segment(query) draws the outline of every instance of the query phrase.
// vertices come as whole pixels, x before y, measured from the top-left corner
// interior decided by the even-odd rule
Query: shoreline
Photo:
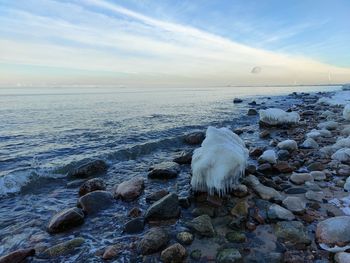
[[[294,197],[291,205],[276,199],[263,197],[247,180],[241,182],[246,186],[224,198],[208,197],[204,194],[193,194],[189,187],[189,154],[185,152],[178,161],[183,164],[166,163],[161,167],[154,166],[153,172],[142,171],[140,180],[126,180],[117,186],[108,182],[108,178],[101,176],[99,182],[85,184],[85,188],[98,190],[99,196],[91,197],[104,203],[118,202],[125,209],[118,211],[106,207],[105,211],[96,205],[88,208],[90,202],[80,198],[79,204],[87,213],[76,227],[57,235],[38,234],[32,235],[29,244],[25,240],[23,247],[34,247],[37,255],[31,262],[36,262],[40,257],[59,258],[67,261],[79,259],[84,260],[84,245],[89,238],[87,234],[79,242],[73,239],[76,251],[67,251],[67,243],[63,244],[64,252],[71,255],[57,254],[52,247],[53,243],[68,242],[67,236],[73,235],[77,238],[81,236],[81,232],[94,229],[93,234],[99,232],[91,221],[114,219],[117,232],[111,235],[110,242],[105,240],[96,248],[90,246],[88,254],[96,259],[96,262],[104,262],[101,258],[109,256],[126,260],[133,258],[136,262],[159,260],[160,253],[172,256],[186,252],[188,262],[195,262],[199,255],[202,261],[216,260],[222,263],[221,258],[236,257],[236,262],[255,262],[264,257],[273,262],[313,262],[327,258],[332,262],[333,254],[322,249],[316,244],[315,230],[318,223],[328,218],[343,214],[340,198],[347,195],[341,185],[350,170],[350,166],[336,164],[328,157],[324,157],[319,150],[322,146],[333,145],[341,134],[340,128],[350,121],[342,121],[340,106],[325,106],[315,103],[322,96],[328,96],[334,92],[304,95],[295,94],[266,99],[266,104],[248,105],[248,108],[257,109],[281,104],[285,108],[284,102],[292,104],[291,109],[299,111],[303,119],[300,124],[287,129],[275,128],[259,128],[256,115],[239,117],[241,127],[233,129],[246,141],[250,151],[249,163],[245,178],[253,175],[258,178],[261,184],[280,193],[284,197]],[[278,163],[274,165],[259,164],[257,160],[264,149],[275,149],[278,142],[287,139],[294,139],[299,146],[304,142],[306,134],[327,118],[320,115],[331,109],[330,118],[337,121],[339,125],[330,131],[333,136],[319,139],[319,149],[302,149],[282,154]],[[178,153],[196,148],[203,138],[202,132],[185,137],[191,146],[179,149]],[[85,179],[71,184],[68,193],[72,194],[71,203],[59,205],[70,209],[77,200],[74,196]],[[94,177],[108,169],[99,163],[95,165],[89,177]],[[292,173],[309,174],[303,179],[291,179]],[[146,215],[153,206],[161,211],[152,216]],[[106,231],[113,233],[105,221],[101,227]],[[150,250],[150,244],[161,244],[156,251]],[[306,203],[300,211],[293,207]],[[150,254],[143,259],[137,253]],[[339,200],[339,207],[333,205],[335,199]],[[10,252],[16,249],[12,248],[1,252]],[[175,153],[169,152],[169,160]],[[288,213],[278,207],[285,207]],[[176,192],[176,197],[172,194],[166,192]],[[271,206],[275,215],[271,216]],[[42,227],[42,232],[46,231],[46,227]],[[282,101],[274,102],[280,97]],[[280,216],[282,210],[285,218]],[[163,251],[170,246],[167,253]],[[49,221],[46,215],[45,222]],[[91,166],[85,169],[91,170]]]

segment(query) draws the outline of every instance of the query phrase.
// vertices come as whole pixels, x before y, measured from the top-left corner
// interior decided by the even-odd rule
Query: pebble
[[[159,164],[158,164],[151,168],[151,170],[148,175],[149,178],[154,179],[169,179],[176,178],[180,171],[180,165],[174,162],[164,162]]]
[[[283,203],[284,206],[289,210],[296,213],[300,213],[304,211],[306,208],[306,203],[299,197],[293,196],[289,196],[285,198],[282,203]]]
[[[184,245],[190,245],[192,243],[193,239],[193,235],[191,233],[187,232],[183,231],[185,232],[182,232],[178,233],[176,237],[179,242]]]
[[[169,241],[169,236],[167,232],[162,228],[158,227],[154,227],[149,230],[143,237],[138,244],[138,249],[142,255],[147,255],[152,254],[159,251],[164,247],[166,246]]]
[[[277,204],[272,204],[269,208],[267,214],[269,219],[285,220],[289,220],[290,221],[295,219],[295,217],[293,213]]]
[[[163,263],[173,263],[180,262],[184,262],[185,258],[186,258],[187,252],[185,248],[180,244],[179,243],[175,243],[167,248],[161,252],[161,256],[160,257]]]
[[[208,215],[202,215],[195,218],[191,221],[186,224],[189,228],[193,230],[197,233],[201,235],[201,236],[212,237],[215,235],[215,231],[210,218]]]
[[[144,179],[141,177],[135,177],[131,179],[126,181],[125,181],[118,185],[114,192],[114,197],[116,198],[120,198],[125,201],[132,201],[139,197],[141,194],[144,188]]]

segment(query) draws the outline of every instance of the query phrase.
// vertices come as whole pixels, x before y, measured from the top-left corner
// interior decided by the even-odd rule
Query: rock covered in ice
[[[346,180],[345,184],[344,185],[344,190],[348,191],[349,193],[350,191],[350,175]]]
[[[332,147],[333,149],[337,150],[343,148],[350,148],[350,136],[346,138],[339,138],[336,142]]]
[[[277,158],[276,154],[274,150],[268,150],[264,151],[262,155],[259,157],[259,161],[262,162],[267,162],[273,164],[277,163]]]
[[[331,137],[332,135],[330,131],[325,129],[318,130],[314,129],[313,129],[308,133],[307,132],[306,137],[309,138],[315,139],[315,140],[321,137]]]
[[[298,123],[300,119],[300,115],[296,112],[291,112],[289,113],[281,109],[275,108],[270,108],[268,109],[259,111],[260,121],[269,125],[293,124],[294,124]]]
[[[192,176],[191,183],[193,191],[207,191],[212,195],[215,191],[220,195],[224,195],[236,185],[238,184],[239,178],[243,175],[247,161],[249,152],[244,143],[237,134],[226,128],[216,128],[209,126],[206,132],[206,137],[200,148],[196,149],[193,154],[191,167],[192,169]]]
[[[313,139],[312,138],[308,138],[302,143],[301,147],[307,149],[315,149],[319,147],[318,143]]]
[[[316,126],[320,129],[333,130],[335,130],[339,125],[339,123],[334,121],[328,121],[320,123]]]
[[[296,150],[298,149],[297,142],[294,140],[287,139],[289,140],[285,140],[277,144],[277,146],[279,149],[291,151]]]
[[[340,162],[346,163],[350,163],[350,148],[342,148],[338,150],[330,157],[334,160],[336,160]]]
[[[345,105],[343,112],[343,115],[344,119],[349,120],[350,120],[350,104],[346,104],[348,105]]]

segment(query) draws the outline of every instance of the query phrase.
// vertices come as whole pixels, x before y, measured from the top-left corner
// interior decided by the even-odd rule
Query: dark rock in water
[[[193,235],[191,233],[187,232],[181,232],[179,233],[178,233],[176,237],[178,241],[182,244],[186,245],[190,245],[193,241]]]
[[[169,191],[165,189],[164,189],[157,191],[146,195],[146,202],[154,202],[159,200],[165,196],[169,194]]]
[[[66,255],[74,251],[75,249],[83,244],[85,240],[82,238],[74,238],[74,239],[63,242],[53,246],[49,248],[44,251],[40,255],[41,258],[53,258],[61,256]]]
[[[178,200],[178,196],[174,193],[170,193],[154,203],[148,208],[145,214],[146,221],[147,220],[163,220],[177,218],[180,214],[181,209],[180,209]]]
[[[134,200],[140,196],[144,187],[144,179],[141,177],[135,177],[131,179],[126,181],[125,181],[118,185],[114,193],[114,197],[116,198],[120,198],[125,201],[130,201]]]
[[[257,171],[258,169],[258,171],[263,173],[268,172],[272,170],[272,168],[271,164],[267,163],[264,163],[259,165]]]
[[[97,213],[101,210],[106,208],[111,205],[114,201],[112,194],[106,191],[102,191],[98,190],[87,194],[79,198],[78,203],[83,210],[85,212],[89,214]]]
[[[255,102],[257,101],[253,101],[248,103],[249,105],[253,105],[253,106],[258,104]]]
[[[108,260],[116,258],[122,251],[122,246],[118,244],[116,245],[111,245],[106,248],[102,256],[102,257],[104,260]]]
[[[246,241],[246,237],[245,234],[239,231],[233,231],[235,232],[230,232],[226,233],[226,239],[230,242],[238,243],[242,243]]]
[[[149,173],[148,176],[152,179],[171,179],[177,177],[178,173],[179,175],[180,169],[179,164],[178,164],[174,162],[164,162],[157,165],[155,165]]]
[[[293,188],[289,188],[285,190],[285,193],[288,194],[302,194],[307,192],[308,191],[304,188],[299,188],[291,187]]]
[[[53,217],[50,221],[48,227],[48,232],[51,233],[56,233],[65,231],[79,225],[83,224],[84,220],[84,214],[82,210],[80,208],[74,207],[75,208],[70,208],[62,211],[53,216]]]
[[[131,233],[135,233],[142,232],[144,228],[144,219],[140,217],[139,218],[135,218],[127,222],[124,226],[124,232],[131,234]]]
[[[231,263],[238,262],[242,257],[240,253],[237,249],[233,248],[226,248],[219,251],[216,257],[216,262],[219,263]]]
[[[203,132],[195,132],[185,135],[184,140],[185,143],[192,145],[198,145],[202,143],[205,138],[205,133]]]
[[[275,228],[275,233],[278,238],[284,241],[289,242],[296,244],[303,244],[308,245],[311,243],[311,239],[308,236],[305,228],[301,222],[297,221],[281,221],[276,223]]]
[[[277,150],[277,155],[279,160],[284,161],[285,161],[289,160],[290,156],[290,154],[288,150],[279,150],[278,152]]]
[[[307,166],[307,169],[310,171],[323,171],[325,168],[323,164],[319,162],[314,162]]]
[[[214,217],[215,213],[215,208],[210,206],[201,206],[194,208],[191,213],[196,217],[196,216],[205,215],[203,214],[208,215],[211,217]]]
[[[82,196],[90,192],[96,191],[99,190],[106,190],[106,186],[103,180],[99,178],[94,178],[84,182],[79,189],[79,196]]]
[[[167,248],[161,252],[161,257],[162,262],[167,263],[184,262],[185,259],[187,255],[186,249],[180,244],[179,243],[175,243]]]
[[[255,174],[257,171],[257,169],[255,165],[254,164],[249,164],[246,168],[246,170],[245,174]]]
[[[257,110],[253,109],[249,109],[247,113],[248,116],[253,116],[258,114]]]
[[[140,217],[142,213],[140,209],[137,207],[135,207],[131,209],[128,214],[129,217],[134,217],[132,218]]]
[[[242,99],[238,98],[234,98],[233,101],[233,103],[241,103],[244,101]]]
[[[96,175],[102,174],[106,172],[108,167],[106,163],[102,160],[94,160],[82,164],[72,171],[71,170],[68,174],[69,177],[74,177],[83,178],[90,177]]]
[[[20,263],[25,262],[26,258],[29,257],[34,256],[35,254],[35,250],[33,249],[20,249],[15,251],[1,257],[0,258],[0,263]]]
[[[149,230],[144,236],[141,240],[138,245],[138,248],[139,252],[143,255],[148,255],[157,252],[167,245],[169,241],[169,236],[167,232],[163,229],[159,227],[154,227]]]
[[[201,236],[212,237],[215,235],[215,231],[210,218],[208,215],[202,215],[195,218],[191,221],[186,224],[188,227],[192,229]]]
[[[197,249],[195,250],[194,250],[190,253],[190,257],[194,260],[199,261],[201,258],[202,257],[201,250]]]
[[[189,152],[183,152],[173,160],[175,163],[182,164],[191,164],[192,158],[192,156],[193,152],[191,151]]]
[[[280,173],[289,173],[293,172],[296,168],[293,166],[289,165],[289,163],[285,161],[282,161],[278,162],[279,163],[273,165],[273,169]]]
[[[191,202],[189,197],[179,197],[179,204],[181,207],[186,209],[190,207],[191,206]]]
[[[257,157],[261,156],[264,150],[262,149],[264,148],[255,147],[257,148],[254,148],[249,151],[249,155],[253,157]]]
[[[268,130],[264,130],[260,132],[259,137],[262,138],[266,138],[270,137],[270,132]]]

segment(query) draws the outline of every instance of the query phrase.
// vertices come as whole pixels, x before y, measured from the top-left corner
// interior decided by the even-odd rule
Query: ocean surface
[[[48,246],[68,239],[73,236],[83,236],[87,241],[79,254],[63,260],[67,262],[99,262],[91,259],[96,251],[116,242],[130,242],[132,238],[121,234],[127,212],[135,205],[144,209],[148,206],[142,197],[134,203],[119,203],[106,210],[98,218],[88,218],[81,227],[67,234],[49,235],[46,231],[46,225],[53,214],[68,207],[77,206],[77,187],[71,189],[65,185],[70,181],[66,178],[66,173],[84,159],[99,158],[104,160],[110,165],[107,174],[103,177],[109,190],[122,181],[137,175],[146,177],[148,169],[152,164],[171,159],[187,147],[183,142],[183,135],[196,130],[204,130],[210,125],[219,127],[226,126],[235,128],[241,125],[257,124],[257,116],[246,118],[248,103],[254,100],[269,105],[277,105],[286,108],[295,102],[284,96],[292,92],[311,92],[340,90],[338,86],[304,86],[302,87],[227,87],[197,88],[122,88],[102,87],[88,88],[84,87],[62,88],[0,88],[0,97],[0,254],[30,246]],[[181,191],[189,191],[189,167],[184,167],[176,181],[162,182],[147,182],[145,190],[146,194],[161,188],[173,189],[181,195]],[[236,97],[244,99],[243,103],[235,104],[231,101]]]

